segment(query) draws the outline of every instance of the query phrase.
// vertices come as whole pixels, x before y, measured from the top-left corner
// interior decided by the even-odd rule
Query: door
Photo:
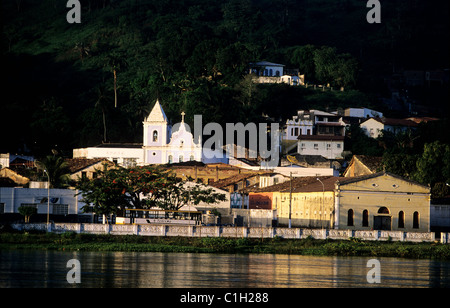
[[[383,230],[390,231],[391,229],[391,217],[389,216],[374,216],[374,230]]]

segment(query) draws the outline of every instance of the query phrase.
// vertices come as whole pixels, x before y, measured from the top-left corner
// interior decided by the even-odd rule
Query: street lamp
[[[49,211],[50,195],[50,180],[49,175],[47,171],[47,170],[44,169],[45,174],[46,173],[48,180],[47,191],[48,189],[47,204],[47,231],[49,227]]]
[[[321,227],[323,230],[323,221],[322,217],[324,209],[324,184],[318,177],[317,179],[322,185],[323,189],[322,204],[322,208],[320,217],[321,223]]]

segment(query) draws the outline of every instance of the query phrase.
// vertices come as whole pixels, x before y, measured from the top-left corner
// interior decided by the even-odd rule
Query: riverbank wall
[[[202,226],[158,225],[149,224],[147,225],[121,225],[78,223],[56,223],[48,224],[42,223],[40,224],[12,224],[11,227],[18,231],[38,231],[60,233],[70,232],[92,234],[130,235],[151,236],[161,236],[166,237],[170,236],[189,237],[215,237],[238,238],[271,238],[280,237],[286,239],[303,239],[311,237],[315,239],[324,239],[341,240],[355,238],[366,241],[395,241],[418,242],[430,242],[439,241],[444,244],[450,244],[450,233],[441,233],[440,238],[436,238],[434,232],[419,233],[417,232],[387,231],[371,230],[366,231],[350,230],[287,228],[247,227]]]

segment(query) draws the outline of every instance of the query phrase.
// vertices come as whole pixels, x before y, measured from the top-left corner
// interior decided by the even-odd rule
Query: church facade
[[[182,113],[182,121],[174,126],[174,132],[172,127],[169,123],[163,109],[158,100],[151,112],[143,123],[144,129],[143,152],[144,150],[144,164],[166,164],[190,161],[202,161],[202,147],[201,140],[195,141],[193,135],[190,131],[189,126],[185,124],[184,120],[185,112]]]
[[[143,121],[143,144],[104,144],[94,147],[73,150],[73,158],[86,158],[90,159],[99,158],[105,158],[116,163],[128,167],[135,165],[167,164],[191,161],[202,161],[202,139],[195,140],[188,126],[184,121],[185,114],[183,111],[181,122],[176,124],[172,127],[158,99],[151,112]]]

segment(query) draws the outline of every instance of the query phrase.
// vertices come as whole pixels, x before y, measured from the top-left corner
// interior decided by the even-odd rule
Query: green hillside
[[[2,0],[2,67],[6,77],[2,87],[3,98],[0,108],[2,132],[8,132],[0,145],[0,152],[31,150],[36,154],[48,153],[52,147],[69,154],[72,148],[107,142],[140,142],[142,138],[142,121],[158,96],[169,118],[178,122],[180,111],[186,111],[188,123],[195,114],[203,114],[203,122],[239,122],[259,121],[263,112],[277,120],[289,118],[298,109],[316,107],[321,109],[356,106],[381,107],[375,98],[384,92],[383,79],[395,69],[429,69],[449,67],[448,23],[449,1],[392,0],[382,2],[382,24],[368,24],[366,1],[356,0],[327,1],[323,0],[180,0],[82,0],[82,24],[69,24],[66,20],[66,1],[50,0]],[[307,81],[346,87],[346,92],[321,93],[313,90],[283,86],[262,86],[250,88],[245,76],[248,62],[262,60],[281,63],[307,72]],[[117,77],[117,108],[115,108],[114,71]],[[314,52],[312,56],[305,51],[309,45]]]

